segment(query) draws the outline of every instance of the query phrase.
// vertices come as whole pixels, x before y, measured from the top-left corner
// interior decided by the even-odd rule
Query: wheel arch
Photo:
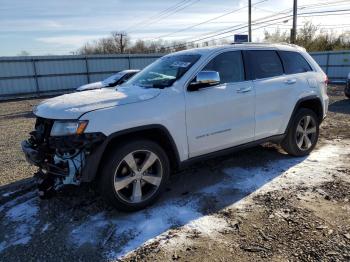
[[[157,143],[164,149],[169,158],[170,164],[171,169],[174,170],[178,169],[180,164],[180,159],[178,150],[174,140],[167,128],[162,125],[158,124],[151,124],[153,125],[148,125],[131,128],[115,132],[109,135],[101,146],[94,154],[90,155],[92,159],[88,159],[87,168],[84,168],[85,172],[83,172],[82,180],[85,182],[89,182],[95,179],[98,175],[105,159],[108,154],[111,150],[113,148],[119,144],[130,139],[148,139]]]
[[[300,108],[306,108],[311,110],[314,111],[318,118],[320,124],[322,122],[323,118],[323,110],[322,103],[320,99],[320,98],[315,95],[311,95],[311,96],[304,97],[298,100],[293,110],[290,118],[288,123],[286,131],[289,129],[292,123],[292,121],[295,116],[295,115]]]

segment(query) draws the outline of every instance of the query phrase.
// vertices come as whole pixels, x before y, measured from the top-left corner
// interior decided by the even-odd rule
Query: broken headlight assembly
[[[78,121],[79,120],[68,121],[56,120],[53,125],[51,131],[50,135],[53,136],[62,136],[75,135],[79,135],[83,134],[88,124],[88,120]]]
[[[84,133],[88,124],[88,120],[54,120],[41,118],[37,118],[35,130],[30,133],[31,137],[27,140],[22,142],[22,148],[28,161],[29,162],[39,167],[36,177],[38,178],[39,195],[44,198],[50,195],[59,188],[64,185],[78,185],[82,182],[86,182],[90,181],[90,175],[89,170],[92,165],[95,169],[94,162],[95,157],[101,152],[95,153],[106,137],[104,134],[98,132],[92,133]]]

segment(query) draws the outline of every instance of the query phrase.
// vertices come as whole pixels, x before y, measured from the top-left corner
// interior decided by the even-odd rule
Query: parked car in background
[[[171,170],[180,169],[196,161],[267,142],[279,143],[288,154],[299,157],[309,154],[315,148],[319,134],[319,126],[327,113],[329,99],[327,95],[327,76],[305,49],[293,45],[281,44],[235,44],[224,46],[195,49],[172,53],[157,60],[117,88],[104,88],[100,92],[86,91],[83,96],[79,93],[68,94],[44,101],[33,110],[36,117],[35,131],[31,132],[29,140],[22,142],[22,148],[29,162],[39,167],[39,194],[44,197],[65,184],[78,185],[83,182],[96,181],[103,197],[118,208],[125,210],[137,210],[153,203],[166,186]]]
[[[349,99],[350,97],[350,73],[349,73],[347,78],[345,90],[344,89],[345,97],[346,95]]]
[[[84,91],[98,89],[109,87],[113,87],[121,84],[125,82],[129,79],[134,75],[140,71],[141,70],[123,70],[113,75],[102,81],[91,83],[84,85],[83,85],[76,89],[76,91]]]

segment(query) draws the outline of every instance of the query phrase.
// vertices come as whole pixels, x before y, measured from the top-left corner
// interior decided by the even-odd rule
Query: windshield
[[[174,82],[182,77],[192,66],[201,56],[197,54],[192,54],[190,55],[176,55],[166,56],[159,59],[147,67],[127,82],[129,84],[137,85],[142,87],[151,88],[163,88],[171,86]]]

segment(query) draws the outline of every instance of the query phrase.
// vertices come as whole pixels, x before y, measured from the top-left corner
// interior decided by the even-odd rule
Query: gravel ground
[[[136,213],[121,213],[106,205],[89,186],[66,189],[50,200],[40,201],[33,190],[19,196],[10,190],[0,194],[8,200],[0,206],[0,261],[66,261],[71,260],[96,261],[174,261],[301,261],[350,261],[350,175],[350,102],[342,94],[342,87],[333,86],[328,89],[331,97],[330,111],[326,120],[322,124],[319,143],[315,151],[307,158],[293,158],[283,153],[279,147],[272,145],[261,146],[198,164],[172,177],[168,190],[154,206]],[[41,100],[27,100],[0,103],[1,148],[0,167],[1,175],[0,184],[5,185],[31,176],[35,170],[26,164],[20,150],[19,144],[33,127],[34,121],[31,115],[31,107]]]
[[[33,173],[36,169],[27,164],[20,148],[21,141],[27,138],[29,133],[33,128],[35,121],[32,111],[33,106],[41,101],[37,99],[33,99],[31,100],[24,100],[8,102],[0,102],[0,126],[1,130],[0,137],[0,152],[2,153],[0,157],[0,186],[7,184],[26,178],[31,177]]]

